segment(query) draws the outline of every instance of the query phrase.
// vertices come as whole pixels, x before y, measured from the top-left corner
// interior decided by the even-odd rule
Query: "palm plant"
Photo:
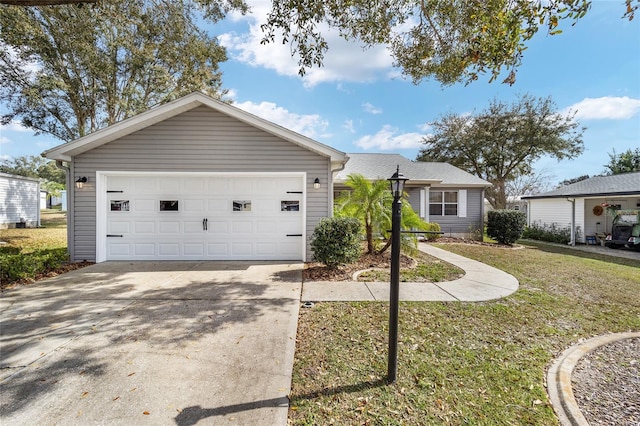
[[[368,254],[382,253],[390,247],[391,209],[393,198],[386,180],[369,181],[362,174],[350,174],[345,183],[350,189],[342,193],[336,201],[335,216],[354,217],[361,221],[364,228]],[[424,221],[413,210],[407,200],[406,192],[403,197],[402,216],[401,229],[408,229],[429,230],[429,224]],[[414,250],[418,241],[414,234],[402,234],[402,245],[405,250]],[[375,236],[382,236],[386,241],[385,245],[376,251]]]

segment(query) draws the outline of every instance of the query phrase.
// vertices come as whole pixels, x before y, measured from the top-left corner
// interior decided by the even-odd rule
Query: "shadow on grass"
[[[537,241],[528,240],[521,243],[529,248],[535,248],[544,252],[559,254],[589,259],[597,260],[605,262],[612,263],[624,266],[640,267],[640,264],[638,260],[634,259],[619,257],[614,254],[600,253],[583,251],[581,250]],[[640,257],[640,252],[637,256]]]

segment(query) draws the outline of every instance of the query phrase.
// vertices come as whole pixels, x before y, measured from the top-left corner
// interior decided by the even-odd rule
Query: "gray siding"
[[[40,216],[40,189],[39,182],[33,179],[10,175],[4,175],[0,176],[0,227],[14,227],[16,223],[23,219],[29,227],[39,226]]]
[[[206,107],[199,107],[104,145],[74,158],[72,173],[73,181],[82,175],[90,178],[81,190],[76,189],[74,196],[68,200],[73,206],[75,231],[72,256],[74,260],[96,260],[96,208],[95,171],[159,171],[182,172],[307,172],[307,240],[322,217],[329,216],[328,205],[328,184],[331,173],[329,159]],[[313,181],[317,176],[323,184],[319,190],[313,189]],[[307,241],[307,260],[313,256]]]
[[[463,236],[467,237],[476,229],[482,229],[483,225],[483,190],[480,188],[440,188],[434,187],[430,190],[437,191],[454,191],[462,189],[467,189],[467,217],[447,216],[440,216],[430,215],[428,221],[438,223],[446,236]]]

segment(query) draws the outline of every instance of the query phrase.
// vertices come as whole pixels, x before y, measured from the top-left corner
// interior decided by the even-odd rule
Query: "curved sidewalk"
[[[426,243],[420,243],[418,249],[423,252],[459,267],[465,271],[465,276],[453,281],[434,283],[400,283],[400,301],[453,301],[474,302],[491,300],[505,297],[515,292],[519,286],[517,279],[509,274],[495,268],[433,246]],[[301,302],[335,301],[389,301],[389,282],[337,282],[315,281],[303,283]]]

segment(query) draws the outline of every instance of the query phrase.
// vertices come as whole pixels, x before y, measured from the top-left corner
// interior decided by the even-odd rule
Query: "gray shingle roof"
[[[462,186],[490,186],[490,183],[471,174],[447,163],[435,162],[426,162],[412,161],[399,154],[363,153],[350,153],[344,169],[338,173],[334,180],[337,184],[346,181],[348,175],[358,173],[371,180],[382,179],[387,179],[392,176],[398,165],[400,168],[400,172],[411,181],[418,181],[435,185]]]
[[[521,197],[525,199],[546,198],[558,198],[570,196],[574,197],[585,196],[622,195],[627,195],[640,194],[640,172],[633,172],[608,176],[597,176],[544,193]]]

